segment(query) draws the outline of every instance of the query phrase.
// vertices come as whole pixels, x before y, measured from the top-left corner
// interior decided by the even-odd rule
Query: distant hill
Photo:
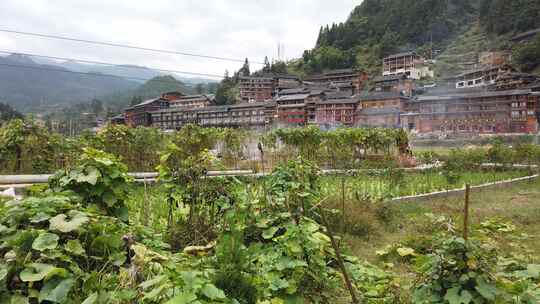
[[[37,57],[31,57],[32,60],[41,64],[53,65],[62,67],[72,71],[83,72],[94,72],[122,77],[132,78],[133,81],[142,83],[155,77],[169,75],[172,73],[166,73],[142,66],[130,65],[108,65],[84,63],[73,61],[60,61]],[[174,74],[174,78],[187,84],[192,84],[216,82],[216,80],[202,77],[188,77]]]
[[[168,75],[166,76],[158,76],[133,89],[105,96],[101,98],[113,111],[118,112],[122,111],[126,107],[130,105],[134,99],[143,100],[157,97],[164,93],[174,91],[179,91],[185,94],[189,94],[193,93],[193,88],[174,78],[173,76]]]
[[[120,78],[72,73],[67,69],[58,66],[39,64],[28,57],[20,55],[10,55],[5,57],[0,57],[0,99],[13,106],[18,110],[25,112],[48,107],[87,101],[98,96],[107,95],[136,88],[138,83]]]
[[[62,61],[16,54],[0,58],[0,99],[23,112],[47,112],[56,111],[66,106],[88,102],[96,97],[112,104],[108,106],[114,109],[128,105],[133,97],[148,98],[157,96],[165,91],[178,90],[187,93],[193,92],[198,84],[216,83],[213,79],[183,77],[166,75],[161,72],[144,67],[127,65],[119,66],[112,66],[82,63],[74,61]],[[85,75],[80,73],[94,73],[99,75]]]

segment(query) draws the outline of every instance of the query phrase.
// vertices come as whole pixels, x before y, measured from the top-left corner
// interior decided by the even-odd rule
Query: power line
[[[47,68],[40,66],[33,66],[13,64],[8,64],[0,63],[0,66],[10,67],[17,68],[22,68],[38,70],[51,71],[57,72],[68,73],[98,77],[103,77],[123,79],[129,79],[143,81],[148,81],[153,78],[143,78],[123,76],[113,75],[109,74],[95,73],[91,73],[79,72],[62,69]],[[177,83],[172,81],[156,80],[152,81],[174,84]]]
[[[116,67],[127,69],[138,69],[149,70],[147,69],[168,73],[174,73],[190,75],[197,76],[203,76],[217,78],[223,78],[223,76],[221,75],[205,73],[190,72],[177,70],[160,69],[158,68],[146,67],[131,65],[110,63],[108,62],[96,61],[70,58],[54,56],[42,55],[21,52],[17,52],[4,50],[0,50],[0,53],[4,54],[19,55],[23,55],[33,57],[51,59],[68,61],[72,61],[84,63],[95,64],[107,66]]]
[[[239,62],[244,62],[244,60],[240,59],[207,55],[192,53],[181,51],[176,51],[159,49],[130,45],[115,43],[107,42],[103,42],[91,40],[75,38],[63,36],[28,32],[11,30],[5,29],[0,29],[0,32],[4,32],[9,33],[36,37],[50,39],[54,39],[70,41],[99,45],[124,48],[135,49],[140,50],[160,53],[164,53],[187,56],[218,60],[224,61]],[[259,62],[251,62],[257,64],[263,64],[265,63]]]

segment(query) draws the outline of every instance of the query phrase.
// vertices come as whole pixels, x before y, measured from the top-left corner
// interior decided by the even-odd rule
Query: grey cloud
[[[299,57],[303,50],[313,47],[320,26],[333,22],[344,21],[350,12],[362,0],[272,0],[184,0],[180,1],[168,0],[137,1],[131,0],[89,0],[1,0],[0,5],[0,28],[64,35],[86,39],[129,44],[156,48],[176,50],[241,59],[247,57],[254,61],[262,61],[265,55],[274,59],[277,55],[277,42],[285,44],[287,58]],[[91,46],[72,42],[39,39],[0,33],[0,49],[67,57],[151,66],[160,68],[220,74],[226,69],[237,70],[240,64],[234,63],[106,47]]]

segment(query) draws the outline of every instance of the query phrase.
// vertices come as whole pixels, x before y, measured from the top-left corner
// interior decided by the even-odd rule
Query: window
[[[465,85],[465,83],[463,82],[459,82],[458,85],[458,87],[464,87]]]
[[[467,84],[469,86],[475,85],[473,84],[475,83],[471,80],[472,81],[468,81]]]

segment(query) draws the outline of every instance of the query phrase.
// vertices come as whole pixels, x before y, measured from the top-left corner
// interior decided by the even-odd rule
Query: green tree
[[[513,60],[522,71],[527,72],[531,72],[540,65],[540,35],[537,35],[535,39],[529,43],[522,45],[517,46],[513,51]]]
[[[195,92],[198,94],[203,94],[205,92],[205,88],[204,84],[200,83],[197,83],[195,87]]]
[[[22,119],[23,115],[14,109],[8,104],[0,103],[0,123],[14,119]]]
[[[267,73],[271,72],[271,66],[267,56],[265,56],[263,70],[261,70],[265,73]]]
[[[248,58],[246,58],[243,66],[242,67],[238,72],[239,75],[242,76],[250,76],[250,67],[249,63]]]
[[[92,113],[96,115],[96,116],[100,114],[104,111],[103,103],[101,100],[97,99],[93,99],[90,103],[90,106]]]
[[[21,173],[25,170],[31,173],[47,173],[54,165],[55,157],[54,159],[55,142],[47,131],[31,121],[25,121],[18,119],[14,119],[3,125],[0,129],[0,166],[7,169],[10,168],[15,173]]]

